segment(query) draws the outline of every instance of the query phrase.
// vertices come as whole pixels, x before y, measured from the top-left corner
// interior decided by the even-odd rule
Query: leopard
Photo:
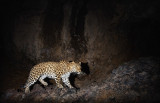
[[[35,84],[36,81],[39,81],[42,85],[46,86],[49,84],[44,80],[47,76],[47,78],[54,79],[58,88],[62,89],[64,88],[62,84],[61,83],[61,79],[63,83],[68,87],[72,89],[73,88],[74,88],[71,84],[69,80],[69,77],[71,73],[82,74],[81,67],[81,62],[77,63],[73,61],[71,62],[65,61],[63,60],[59,62],[52,62],[54,61],[48,62],[42,62],[34,66],[33,67],[30,71],[27,82],[26,81],[25,87],[24,85],[25,91],[23,91],[27,94],[28,93],[30,93],[30,86]]]

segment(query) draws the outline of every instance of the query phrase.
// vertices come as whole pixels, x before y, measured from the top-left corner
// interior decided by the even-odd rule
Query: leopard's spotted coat
[[[46,77],[55,79],[55,81],[57,85],[57,87],[62,88],[64,87],[60,84],[60,80],[62,79],[63,83],[65,83],[69,88],[73,88],[71,84],[70,85],[69,77],[72,72],[74,72],[78,74],[82,73],[81,72],[81,64],[79,63],[71,62],[61,61],[59,62],[43,62],[36,65],[31,69],[28,79],[25,85],[25,93],[29,93],[30,91],[29,87],[32,85],[38,80],[44,85],[46,86],[49,84],[42,79],[46,78]]]

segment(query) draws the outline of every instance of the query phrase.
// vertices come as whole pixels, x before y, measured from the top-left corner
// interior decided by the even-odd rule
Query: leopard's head
[[[76,72],[77,74],[81,74],[82,73],[81,68],[81,62],[77,63],[76,64],[73,60],[73,62],[71,62],[70,61],[69,66],[72,72]]]

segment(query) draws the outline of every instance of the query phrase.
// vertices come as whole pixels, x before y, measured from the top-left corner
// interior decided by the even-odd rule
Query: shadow
[[[75,83],[75,79],[78,75],[75,73],[71,73],[69,79],[70,83],[74,88],[79,89],[79,87],[76,87]]]
[[[49,84],[47,85],[53,85],[53,83],[49,80],[53,80],[52,79],[47,77],[43,80]]]
[[[81,71],[87,74],[88,76],[90,74],[90,70],[88,65],[88,61],[87,63],[82,63],[81,61]]]

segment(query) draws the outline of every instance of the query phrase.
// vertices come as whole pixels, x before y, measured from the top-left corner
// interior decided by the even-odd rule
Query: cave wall
[[[130,1],[94,0],[37,0],[33,1],[29,0],[19,1],[12,0],[12,1],[7,0],[2,3],[3,10],[3,33],[1,47],[3,50],[4,54],[15,59],[19,61],[24,57],[36,63],[44,61],[58,61],[63,59],[70,61],[72,60],[77,61],[88,62],[91,68],[105,68],[110,65],[118,65],[123,62],[137,57],[144,56],[155,56],[159,55],[159,50],[158,46],[159,40],[157,33],[159,33],[158,1],[153,0],[145,1],[134,0]]]

